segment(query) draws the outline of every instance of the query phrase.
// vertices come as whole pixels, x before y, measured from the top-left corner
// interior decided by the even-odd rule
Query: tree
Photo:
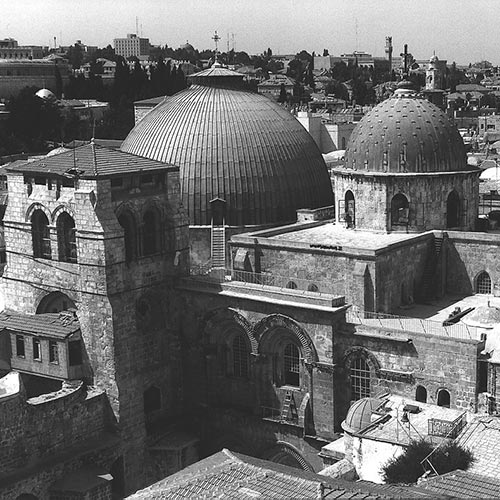
[[[280,94],[278,100],[279,103],[286,103],[288,95],[287,97],[287,94],[286,89],[284,83],[281,83],[280,90]]]
[[[434,445],[423,439],[416,441],[412,441],[402,454],[389,460],[382,468],[384,478],[387,483],[416,483],[419,477],[421,477],[429,466],[424,469],[422,463],[428,456],[432,465],[439,475],[458,469],[465,470],[473,463],[473,454],[468,450],[463,448],[453,440],[434,450]]]

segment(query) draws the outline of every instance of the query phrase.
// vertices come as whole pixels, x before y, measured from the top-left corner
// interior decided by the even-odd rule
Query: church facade
[[[76,482],[85,483],[83,494],[96,498],[121,497],[222,448],[317,472],[327,463],[322,448],[337,438],[351,401],[388,392],[469,412],[494,411],[497,390],[496,359],[490,333],[460,324],[449,326],[421,319],[389,316],[400,307],[449,294],[496,295],[500,278],[496,257],[500,244],[498,235],[473,232],[477,211],[478,172],[466,166],[462,141],[438,108],[403,88],[365,117],[351,135],[344,166],[328,173],[316,146],[295,119],[235,85],[236,76],[218,67],[195,77],[194,85],[147,114],[118,151],[92,144],[34,162],[7,167],[9,201],[4,220],[8,262],[2,280],[5,303],[0,332],[1,362],[0,398],[3,450],[0,474],[0,493],[6,498],[56,499],[69,492]],[[204,111],[192,116],[180,142],[166,117],[183,109],[193,113],[193,101]],[[221,254],[214,241],[220,227],[233,235]],[[210,93],[219,107],[212,113],[203,108]],[[243,122],[254,131],[243,140],[239,126]],[[275,163],[269,150],[285,159]]]

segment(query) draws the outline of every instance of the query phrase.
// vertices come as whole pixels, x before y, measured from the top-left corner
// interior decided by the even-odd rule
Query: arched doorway
[[[407,197],[401,193],[398,193],[392,198],[391,203],[391,227],[407,227],[409,220],[409,203]]]
[[[446,228],[455,228],[460,226],[460,200],[457,192],[453,190],[448,196],[447,201],[447,215]]]
[[[450,408],[450,404],[451,400],[449,391],[445,389],[440,389],[438,392],[437,405],[440,406]]]
[[[425,387],[419,385],[418,387],[417,385],[415,397],[416,401],[424,403],[428,402],[427,401],[427,391]]]
[[[355,200],[354,195],[351,190],[347,190],[345,194],[345,214],[344,214],[347,225],[347,227],[355,227]]]

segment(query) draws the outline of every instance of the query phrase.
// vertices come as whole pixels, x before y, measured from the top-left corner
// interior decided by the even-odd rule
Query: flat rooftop
[[[342,250],[349,248],[375,251],[383,249],[392,244],[409,241],[418,238],[427,233],[402,233],[396,232],[390,233],[351,229],[345,228],[343,224],[337,224],[333,222],[325,222],[318,224],[297,224],[281,228],[261,231],[246,235],[251,236],[252,240],[256,237],[271,240],[277,240],[285,244],[289,242],[295,246],[300,246],[304,245],[309,247],[328,248]],[[239,235],[233,237],[234,240],[238,240]]]

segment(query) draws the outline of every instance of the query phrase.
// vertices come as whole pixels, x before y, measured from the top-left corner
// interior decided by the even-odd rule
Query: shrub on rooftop
[[[431,454],[435,446],[422,438],[421,440],[412,441],[402,454],[389,460],[382,468],[382,472],[386,483],[416,483],[418,479],[428,470],[435,473],[428,463],[421,464],[422,461]],[[455,441],[450,441],[435,450],[429,458],[432,465],[439,475],[458,469],[466,470],[472,463],[474,459],[472,453],[459,445]]]

